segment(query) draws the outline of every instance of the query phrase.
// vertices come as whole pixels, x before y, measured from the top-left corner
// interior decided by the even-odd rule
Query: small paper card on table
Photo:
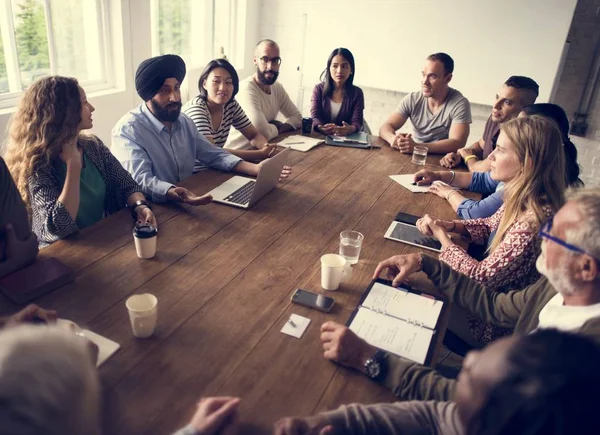
[[[291,314],[290,318],[286,322],[280,332],[292,336],[296,338],[301,338],[303,334],[309,325],[312,320],[295,314]]]

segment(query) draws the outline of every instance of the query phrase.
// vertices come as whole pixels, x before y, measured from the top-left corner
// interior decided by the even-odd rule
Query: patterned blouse
[[[536,260],[540,252],[540,241],[537,236],[539,228],[533,221],[530,214],[514,222],[508,229],[502,241],[492,253],[480,262],[469,255],[464,249],[456,245],[452,245],[442,250],[439,259],[447,263],[455,270],[464,274],[477,281],[485,284],[487,289],[492,292],[505,292],[509,290],[522,289],[538,280],[540,276],[535,266]],[[487,218],[456,221],[463,223],[470,237],[470,241],[476,244],[485,244],[491,234],[496,231],[505,210],[504,204],[495,214]],[[471,331],[475,338],[483,343],[487,343],[512,332],[512,330],[485,324],[476,318],[469,318]],[[548,206],[543,208],[547,220],[555,213]]]
[[[38,238],[40,247],[44,247],[79,230],[78,226],[63,204],[58,201],[64,184],[61,180],[56,164],[50,163],[38,167],[28,179],[28,183],[32,220],[32,229]],[[86,156],[98,169],[104,179],[106,186],[106,191],[104,209],[104,218],[124,208],[130,195],[141,190],[139,186],[98,137],[91,136],[80,136],[78,142]]]

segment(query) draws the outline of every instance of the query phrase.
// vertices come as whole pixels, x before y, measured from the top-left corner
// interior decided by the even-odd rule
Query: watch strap
[[[133,219],[135,219],[137,218],[136,213],[135,211],[137,207],[141,206],[145,206],[151,209],[151,208],[147,201],[143,200],[137,200],[135,203],[130,206]]]

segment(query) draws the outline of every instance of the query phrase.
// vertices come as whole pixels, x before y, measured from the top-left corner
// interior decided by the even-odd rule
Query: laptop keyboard
[[[232,202],[240,205],[244,205],[248,204],[251,198],[254,188],[256,181],[252,180],[245,184],[225,198],[226,201]]]

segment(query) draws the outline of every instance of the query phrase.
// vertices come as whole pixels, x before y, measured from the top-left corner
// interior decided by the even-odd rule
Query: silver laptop
[[[244,208],[249,208],[257,202],[265,195],[275,188],[279,180],[280,175],[284,165],[286,164],[290,149],[286,148],[276,155],[264,162],[256,179],[252,179],[240,176],[235,176],[225,182],[208,193],[213,196],[213,201],[233,206]]]

